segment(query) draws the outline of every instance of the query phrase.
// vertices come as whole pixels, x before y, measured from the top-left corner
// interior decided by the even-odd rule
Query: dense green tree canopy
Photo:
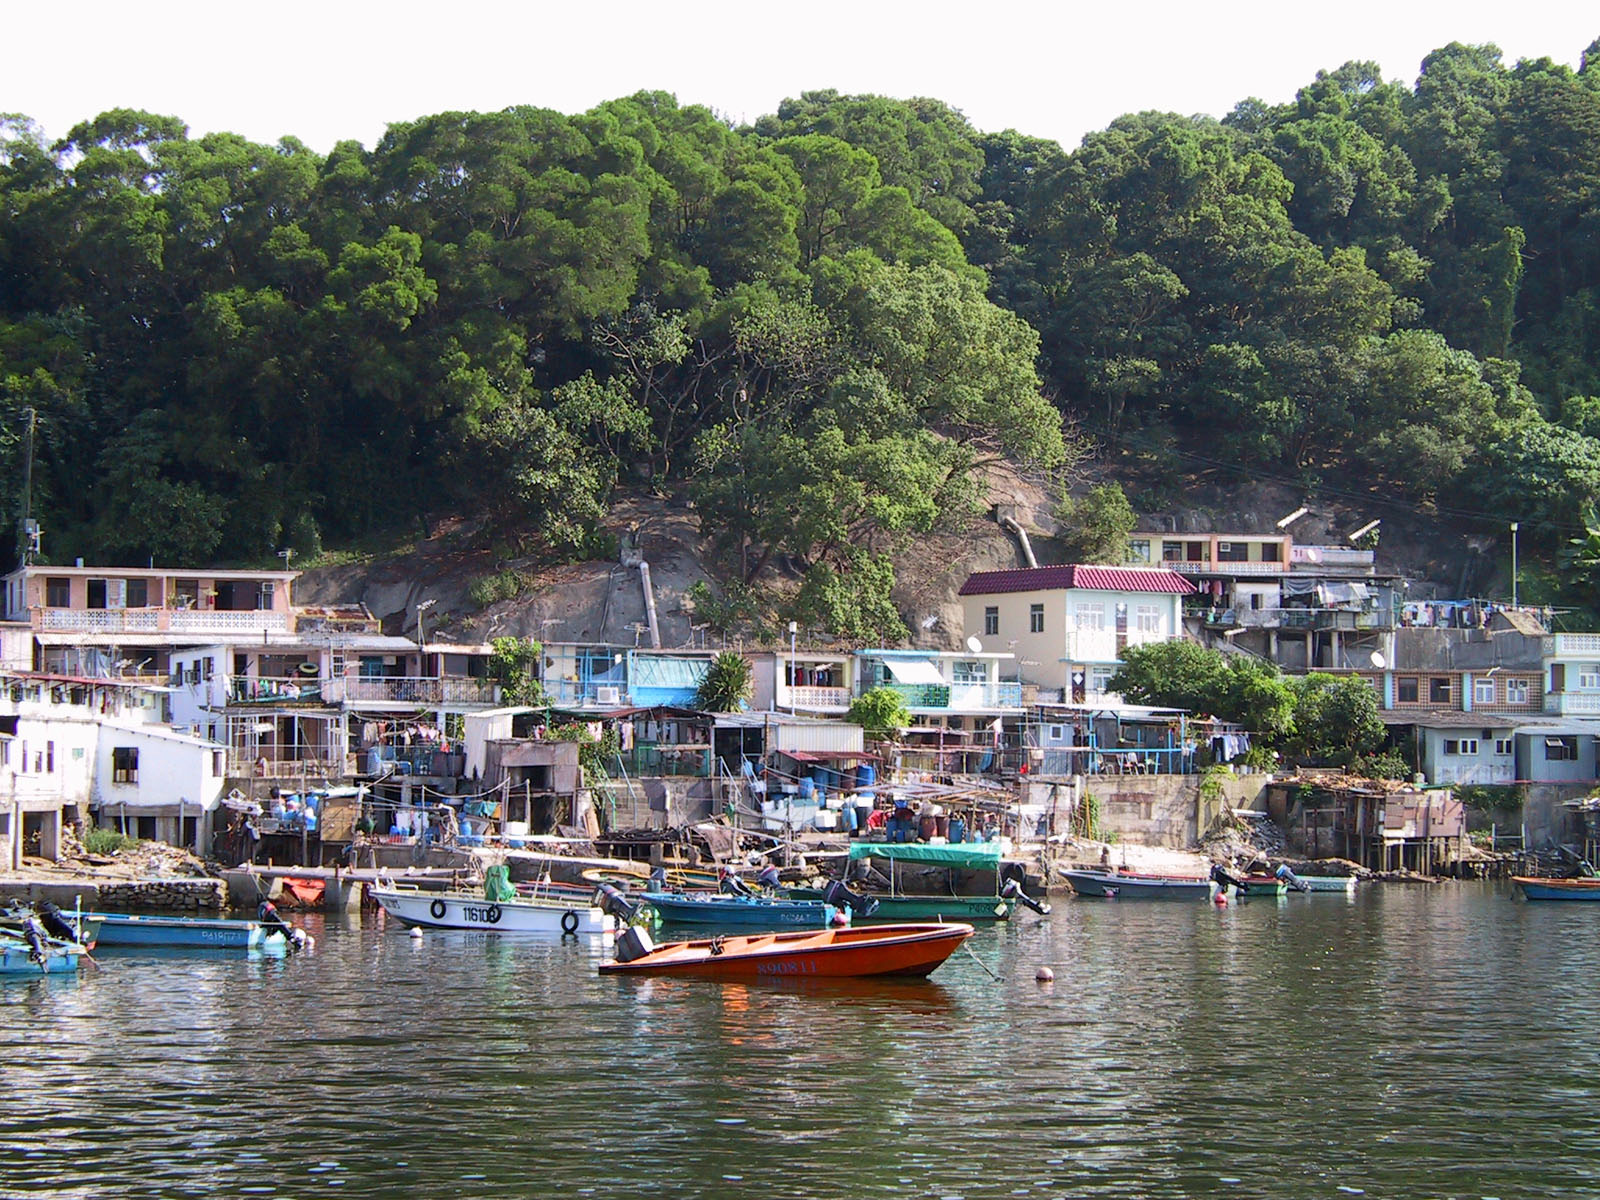
[[[1528,553],[1557,554],[1596,504],[1600,426],[1584,399],[1600,395],[1600,55],[1593,46],[1578,71],[1544,58],[1506,66],[1497,47],[1449,43],[1428,56],[1409,85],[1356,61],[1321,73],[1283,106],[1245,99],[1223,121],[1150,112],[1125,115],[1072,150],[1013,131],[983,134],[941,101],[808,91],[745,129],[662,92],[638,92],[573,116],[522,105],[493,113],[441,113],[393,125],[373,149],[345,142],[323,157],[293,139],[262,146],[225,132],[193,138],[176,117],[114,109],[48,143],[26,116],[0,116],[0,490],[9,523],[19,512],[25,413],[37,415],[32,501],[56,557],[261,560],[282,546],[341,542],[448,508],[489,514],[495,537],[556,556],[583,553],[619,484],[689,490],[748,582],[780,568],[802,584],[800,615],[869,637],[897,633],[889,554],[971,510],[982,465],[1002,455],[1045,474],[1070,469],[1084,449],[1072,428],[1177,474],[1202,461],[1283,478],[1369,489],[1395,501],[1526,520]]]

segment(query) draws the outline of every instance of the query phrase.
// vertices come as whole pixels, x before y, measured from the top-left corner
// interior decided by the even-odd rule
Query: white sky
[[[1243,97],[1285,102],[1320,70],[1354,59],[1378,61],[1386,78],[1413,83],[1424,55],[1451,41],[1496,43],[1508,63],[1545,56],[1573,66],[1600,31],[1600,13],[1580,1],[1350,0],[1336,4],[1277,2],[1013,3],[768,2],[603,0],[599,3],[493,0],[373,3],[283,0],[263,5],[209,1],[19,0],[6,14],[0,110],[30,115],[53,138],[110,107],[139,108],[184,119],[194,134],[225,129],[268,144],[289,133],[321,152],[348,138],[373,146],[388,124],[442,111],[530,104],[572,113],[641,89],[663,89],[741,122],[775,110],[782,98],[817,89],[939,98],[960,109],[979,130],[1012,129],[1073,145],[1124,112],[1152,109],[1223,116]]]

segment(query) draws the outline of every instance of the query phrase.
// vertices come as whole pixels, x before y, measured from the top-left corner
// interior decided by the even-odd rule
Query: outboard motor
[[[614,952],[616,961],[624,963],[634,961],[651,953],[656,949],[649,931],[641,926],[631,926],[616,937]]]
[[[1214,864],[1210,873],[1210,878],[1222,888],[1232,887],[1241,895],[1248,895],[1248,885],[1233,876],[1219,864]]]
[[[79,942],[79,932],[64,916],[61,909],[51,901],[45,900],[38,907],[38,919],[41,926],[50,937],[72,943]]]
[[[30,948],[28,958],[43,970],[48,971],[48,953],[46,948],[47,934],[37,918],[31,915],[23,918],[21,932]]]
[[[1047,903],[1043,903],[1028,895],[1017,880],[1011,879],[1006,882],[1000,893],[1001,897],[1023,905],[1042,915],[1048,915],[1051,911],[1051,906]]]
[[[603,911],[616,918],[619,922],[628,923],[637,915],[641,906],[628,900],[624,893],[609,883],[601,883],[596,894],[596,902]]]
[[[719,891],[726,895],[742,898],[749,898],[753,896],[753,892],[745,882],[730,871],[726,871],[722,876],[719,882]]]
[[[775,865],[769,864],[761,870],[757,877],[757,881],[763,888],[774,889],[780,885],[780,871]]]
[[[877,897],[854,892],[837,879],[829,882],[823,893],[823,901],[839,909],[848,909],[855,917],[870,918],[880,906]]]
[[[649,890],[657,892],[664,892],[667,888],[667,879],[665,866],[658,864],[651,870],[648,880]]]
[[[1293,890],[1299,892],[1309,892],[1309,886],[1289,869],[1286,865],[1280,865],[1275,872],[1275,877],[1283,881]]]

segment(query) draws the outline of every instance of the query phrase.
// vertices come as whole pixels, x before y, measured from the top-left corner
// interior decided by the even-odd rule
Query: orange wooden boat
[[[909,924],[743,935],[653,945],[647,933],[637,927],[628,931],[617,943],[618,959],[600,965],[601,973],[671,974],[711,979],[794,978],[839,978],[883,975],[926,976],[944,962],[974,931],[973,926],[960,923]]]

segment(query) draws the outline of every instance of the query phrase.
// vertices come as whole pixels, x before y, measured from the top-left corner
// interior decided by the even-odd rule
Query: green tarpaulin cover
[[[937,845],[905,843],[856,842],[851,844],[849,853],[852,860],[867,858],[891,858],[897,861],[970,868],[998,868],[1001,861],[1001,847],[999,843],[965,843],[950,845]]]
[[[492,902],[512,900],[517,899],[517,894],[509,879],[509,868],[502,864],[490,865],[486,870],[484,889],[485,899]]]

